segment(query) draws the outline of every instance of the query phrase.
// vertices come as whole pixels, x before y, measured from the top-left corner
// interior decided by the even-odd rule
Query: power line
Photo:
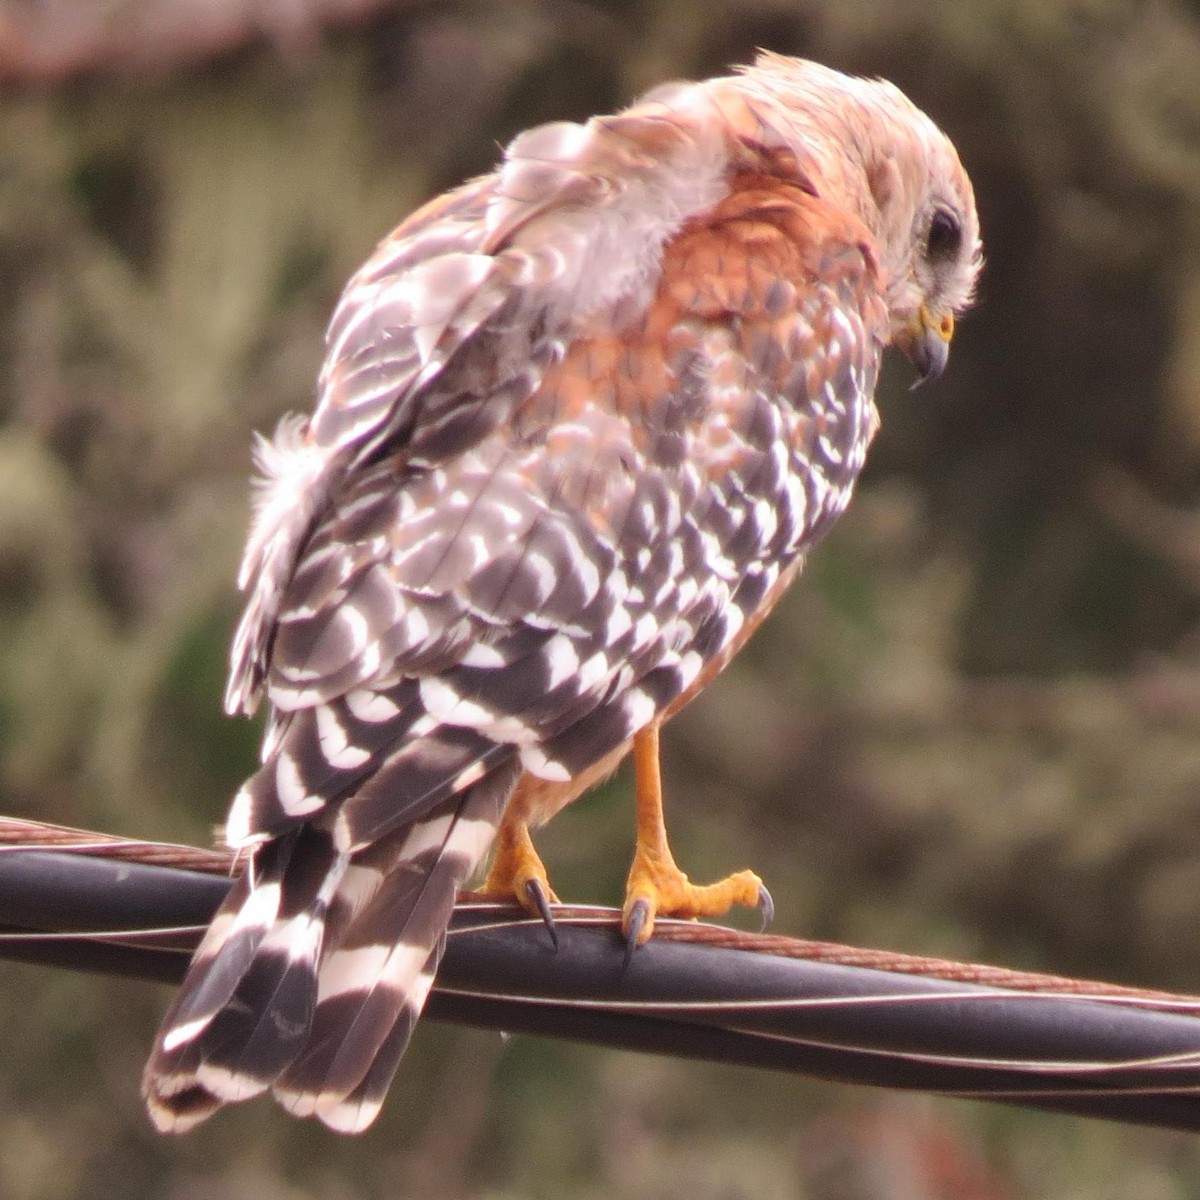
[[[425,1014],[432,1019],[649,1052],[800,1073],[831,1080],[966,1096],[1176,1129],[1200,1130],[1200,998],[735,931],[690,922],[660,921],[654,938],[626,964],[616,909],[558,906],[555,910],[560,945],[554,948],[542,923],[514,907],[466,900],[455,912],[446,953]],[[232,859],[217,853],[3,819],[0,823],[0,957],[161,981],[178,981],[205,925],[229,887]]]

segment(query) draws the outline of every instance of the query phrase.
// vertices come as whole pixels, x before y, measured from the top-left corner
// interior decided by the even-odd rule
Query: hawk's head
[[[946,363],[956,315],[971,303],[982,261],[978,219],[971,184],[949,138],[895,86],[884,81],[851,77],[809,61],[763,53],[735,82],[769,141],[785,143],[807,188],[858,215],[871,234],[883,273],[893,341],[911,357],[924,379],[940,374]]]

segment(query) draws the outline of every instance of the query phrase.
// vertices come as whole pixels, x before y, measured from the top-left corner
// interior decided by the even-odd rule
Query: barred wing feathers
[[[250,596],[235,640],[226,706],[231,713],[253,711],[260,696],[282,597],[314,525],[351,476],[386,443],[403,448],[406,461],[422,466],[450,460],[510,418],[582,320],[620,303],[644,305],[653,287],[662,246],[687,216],[708,206],[724,190],[725,143],[719,128],[688,122],[656,108],[651,112],[544,126],[515,138],[499,171],[428,203],[385,240],[347,286],[331,320],[316,409],[306,425],[286,420],[273,443],[260,444],[258,461],[266,476],[238,581]],[[643,145],[648,134],[655,141],[655,155]]]
[[[345,1130],[362,1129],[373,1117],[433,977],[456,890],[486,850],[517,775],[520,732],[437,684],[446,668],[532,657],[548,630],[510,634],[501,652],[488,650],[505,628],[500,615],[535,595],[545,602],[564,595],[544,578],[575,545],[553,531],[558,519],[545,499],[530,501],[521,464],[505,467],[498,433],[561,353],[576,318],[648,285],[661,246],[689,199],[703,204],[720,175],[712,151],[674,129],[677,157],[703,160],[674,195],[668,182],[657,206],[642,212],[639,237],[624,199],[642,175],[680,164],[631,160],[628,135],[599,124],[552,127],[516,140],[501,171],[429,205],[384,243],[347,289],[332,322],[317,408],[308,423],[289,419],[257,455],[266,477],[240,576],[250,595],[233,649],[228,708],[249,713],[265,689],[272,706],[261,768],[234,801],[226,837],[252,854],[249,869],[209,931],[164,1025],[144,1078],[149,1109],[159,1128],[183,1131],[221,1105],[274,1087],[284,1104]],[[589,226],[538,228],[563,207],[590,211]],[[508,566],[508,580],[496,582],[496,556]]]

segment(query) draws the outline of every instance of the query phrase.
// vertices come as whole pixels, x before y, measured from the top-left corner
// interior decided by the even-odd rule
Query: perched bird
[[[161,1130],[186,1131],[220,1106],[270,1089],[287,1110],[351,1133],[373,1121],[434,978],[456,892],[496,840],[486,891],[548,914],[553,895],[528,833],[635,754],[638,841],[623,916],[631,947],[649,936],[656,914],[713,915],[770,900],[751,871],[699,888],[674,865],[663,830],[657,742],[659,726],[714,678],[760,623],[847,503],[879,421],[872,397],[883,349],[898,344],[928,379],[944,369],[956,315],[970,303],[981,258],[972,187],[948,138],[890,83],[851,78],[810,62],[766,54],[735,76],[662,86],[619,115],[541,126],[514,139],[496,170],[426,204],[386,239],[349,283],[332,318],[314,413],[286,420],[256,454],[262,480],[239,582],[249,597],[233,648],[227,707],[232,714],[270,705],[261,766],[232,801],[225,838],[249,863],[205,937],[161,1030],[143,1081],[151,1118]]]

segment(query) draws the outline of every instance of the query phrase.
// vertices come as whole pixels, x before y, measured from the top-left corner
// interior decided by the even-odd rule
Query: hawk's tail
[[[164,1020],[144,1074],[143,1091],[153,1123],[162,1131],[185,1132],[224,1104],[249,1098],[271,1088],[279,1101],[296,1115],[314,1115],[339,1132],[361,1132],[375,1118],[431,985],[442,951],[456,892],[486,852],[517,774],[516,764],[500,766],[464,792],[449,797],[423,817],[354,852],[339,851],[330,832],[310,823],[262,845],[213,921]]]

